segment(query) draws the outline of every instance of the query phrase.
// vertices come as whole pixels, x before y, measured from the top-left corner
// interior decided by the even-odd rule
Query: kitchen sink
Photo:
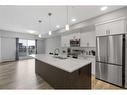
[[[67,57],[57,56],[53,56],[54,58],[63,59],[67,59]]]

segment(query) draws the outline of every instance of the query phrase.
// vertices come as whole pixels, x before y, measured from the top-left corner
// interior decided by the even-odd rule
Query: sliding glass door
[[[30,55],[33,54],[36,54],[36,44],[35,40],[29,40],[23,39],[19,39],[18,46],[19,44],[18,49],[18,55],[19,59],[23,59],[32,58],[28,56]]]

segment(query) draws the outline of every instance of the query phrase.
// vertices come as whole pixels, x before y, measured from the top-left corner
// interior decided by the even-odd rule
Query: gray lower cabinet
[[[89,64],[71,73],[65,71],[58,68],[42,62],[43,61],[40,61],[36,59],[35,68],[36,73],[38,74],[54,88],[57,89],[91,89],[91,64]]]

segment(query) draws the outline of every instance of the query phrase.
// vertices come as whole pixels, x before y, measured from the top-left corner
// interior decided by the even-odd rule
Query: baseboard
[[[8,62],[17,61],[14,59],[4,59],[3,61],[2,59],[0,63]]]

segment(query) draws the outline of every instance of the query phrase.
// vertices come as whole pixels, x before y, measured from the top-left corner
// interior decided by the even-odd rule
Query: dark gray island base
[[[39,75],[54,88],[57,89],[91,89],[91,63],[71,73],[58,68],[45,63],[36,59],[35,60],[35,72]]]

